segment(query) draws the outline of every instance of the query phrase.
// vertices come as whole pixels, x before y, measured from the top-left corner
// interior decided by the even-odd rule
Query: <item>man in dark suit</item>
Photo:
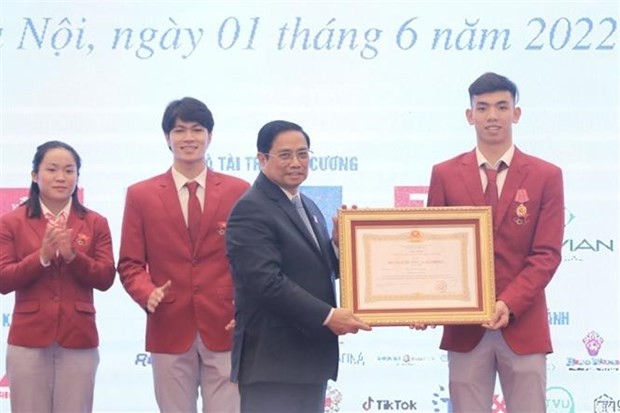
[[[236,325],[233,338],[232,363],[232,380],[239,383],[242,412],[301,412],[323,412],[327,380],[336,380],[338,365],[338,335],[371,329],[348,310],[336,307],[334,279],[338,269],[338,262],[323,216],[317,206],[298,190],[308,173],[310,138],[300,126],[286,121],[272,121],[263,126],[258,135],[257,146],[261,172],[251,188],[234,206],[227,224],[227,245],[235,286]],[[333,238],[337,243],[337,231]]]
[[[428,206],[456,206],[493,205],[491,198],[499,196],[493,215],[495,279],[497,299],[493,318],[483,325],[445,326],[441,346],[448,351],[451,401],[455,412],[490,412],[496,377],[498,373],[507,409],[512,413],[544,412],[546,408],[546,354],[552,351],[544,290],[560,264],[564,221],[564,208],[562,172],[557,166],[522,152],[514,146],[512,139],[512,125],[518,122],[522,111],[516,104],[518,94],[516,85],[506,77],[487,72],[471,84],[469,91],[471,107],[466,110],[467,121],[476,128],[477,148],[433,167],[428,197]],[[491,195],[496,188],[496,196]]]
[[[161,412],[196,412],[199,389],[203,412],[239,412],[238,386],[229,381],[231,334],[226,328],[233,318],[233,284],[225,249],[225,223],[233,205],[249,186],[247,182],[234,177],[215,172],[206,167],[205,155],[211,141],[214,122],[211,112],[203,102],[187,97],[170,103],[163,114],[162,126],[167,144],[173,155],[173,165],[167,172],[130,186],[127,193],[124,213],[118,269],[122,283],[127,292],[147,313],[146,350],[151,352],[156,398]]]

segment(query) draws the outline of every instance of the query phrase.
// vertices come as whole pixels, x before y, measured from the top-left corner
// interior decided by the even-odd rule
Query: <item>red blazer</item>
[[[233,285],[225,248],[225,232],[227,219],[233,205],[249,186],[247,182],[237,178],[208,170],[203,214],[201,222],[200,237],[193,252],[187,227],[185,223],[171,171],[130,186],[127,192],[123,222],[118,270],[123,286],[129,294],[142,308],[146,308],[147,300],[153,289],[171,280],[171,287],[155,312],[147,314],[146,341],[146,351],[178,354],[188,350],[199,332],[205,346],[214,351],[228,351],[231,347],[231,332],[225,331],[225,327],[233,318]]]
[[[110,232],[106,218],[91,210],[81,219],[73,209],[68,216],[67,227],[72,228],[73,246],[77,256],[68,264],[61,259],[54,259],[48,267],[43,267],[40,262],[40,249],[47,223],[45,218],[26,218],[26,206],[21,206],[0,218],[0,293],[5,294],[15,291],[15,302],[8,340],[9,344],[30,347],[46,347],[57,341],[62,347],[79,349],[97,347],[99,342],[95,319],[95,310],[93,298],[93,288],[104,291],[110,288],[114,281],[115,271]]]
[[[493,230],[494,244],[496,296],[507,304],[515,318],[502,331],[507,343],[516,354],[548,353],[552,351],[544,289],[555,273],[561,261],[564,221],[564,205],[562,172],[558,167],[535,157],[527,155],[516,149],[499,199],[497,213],[498,218]],[[485,203],[475,151],[470,151],[433,167],[427,206],[481,206]],[[441,349],[464,352],[472,350],[482,338],[485,329],[477,325],[463,326],[445,326],[441,345]],[[526,221],[518,224],[516,209],[522,203],[526,206],[528,215]],[[517,202],[523,194],[529,199],[525,202]]]

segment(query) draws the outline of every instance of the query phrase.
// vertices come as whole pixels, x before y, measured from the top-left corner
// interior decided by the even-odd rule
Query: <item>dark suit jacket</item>
[[[516,148],[510,165],[497,207],[497,220],[494,224],[494,255],[496,292],[497,300],[503,300],[508,306],[515,317],[502,332],[507,343],[516,354],[548,353],[552,351],[544,289],[560,265],[564,223],[564,208],[562,172],[558,167],[535,157],[527,155]],[[433,167],[428,197],[428,206],[481,206],[485,204],[475,150],[463,154]],[[465,352],[472,350],[482,338],[484,330],[480,325],[464,326],[445,326],[441,345],[442,349]],[[528,201],[522,203],[526,206],[528,217],[524,223],[517,223],[518,192],[527,194]]]
[[[338,338],[323,323],[332,308],[336,306],[333,284],[337,262],[323,216],[317,206],[308,198],[302,195],[302,201],[309,215],[321,247],[317,247],[292,203],[281,189],[260,173],[252,187],[238,202],[231,213],[227,228],[227,245],[235,286],[236,324],[233,341],[231,380],[246,384],[260,382],[293,383],[323,383],[330,379],[336,379],[338,364]]]
[[[47,224],[46,218],[26,218],[26,206],[21,206],[0,218],[0,291],[3,295],[15,290],[15,305],[8,340],[9,344],[28,347],[46,347],[57,341],[62,347],[79,349],[98,347],[99,341],[95,318],[93,289],[108,290],[113,283],[115,272],[110,231],[106,219],[92,210],[83,217],[79,217],[73,209],[68,216],[67,227],[72,229],[72,245],[77,255],[69,264],[60,258],[54,259],[47,268],[40,263],[40,248]]]
[[[233,205],[249,186],[247,182],[237,178],[208,170],[206,183],[205,200],[199,240],[194,251],[189,236],[171,171],[136,184],[128,188],[124,213],[118,269],[124,288],[139,305],[144,308],[153,289],[171,280],[171,287],[154,313],[147,316],[146,340],[146,351],[177,354],[187,351],[194,342],[198,331],[205,346],[214,351],[229,351],[231,346],[231,333],[224,328],[233,318],[233,285],[225,250],[225,228],[228,215]]]

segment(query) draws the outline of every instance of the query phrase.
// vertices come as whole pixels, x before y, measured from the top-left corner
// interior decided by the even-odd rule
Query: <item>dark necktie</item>
[[[198,183],[194,181],[185,183],[189,191],[188,206],[188,228],[193,247],[198,240],[200,229],[200,225],[201,221],[202,211],[199,200],[196,193],[198,187]]]
[[[292,202],[305,225],[312,237],[316,245],[319,246],[318,241],[315,234],[308,217],[302,203],[301,199],[299,195],[296,195],[292,198]]]
[[[497,174],[507,168],[507,165],[502,161],[499,166],[497,170],[488,168],[486,165],[482,165],[487,177],[487,184],[486,189],[484,195],[486,204],[492,206],[492,212],[494,220],[496,212],[498,199]]]

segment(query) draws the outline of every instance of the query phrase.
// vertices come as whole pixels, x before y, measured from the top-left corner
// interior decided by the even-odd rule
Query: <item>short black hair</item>
[[[184,98],[170,102],[165,110],[162,121],[162,128],[166,137],[174,127],[177,119],[187,122],[197,122],[208,130],[209,134],[213,132],[214,122],[213,116],[206,104],[199,100],[191,97],[184,97]]]
[[[506,77],[492,72],[487,72],[479,77],[470,85],[468,90],[469,92],[470,102],[473,100],[474,96],[499,91],[508,91],[512,96],[514,102],[517,102],[519,96],[516,84]]]
[[[269,153],[273,145],[273,142],[277,135],[283,132],[290,131],[299,131],[304,135],[308,148],[310,148],[310,139],[307,133],[303,129],[302,127],[292,122],[281,120],[276,120],[267,123],[258,131],[257,148],[258,152],[265,153]]]

